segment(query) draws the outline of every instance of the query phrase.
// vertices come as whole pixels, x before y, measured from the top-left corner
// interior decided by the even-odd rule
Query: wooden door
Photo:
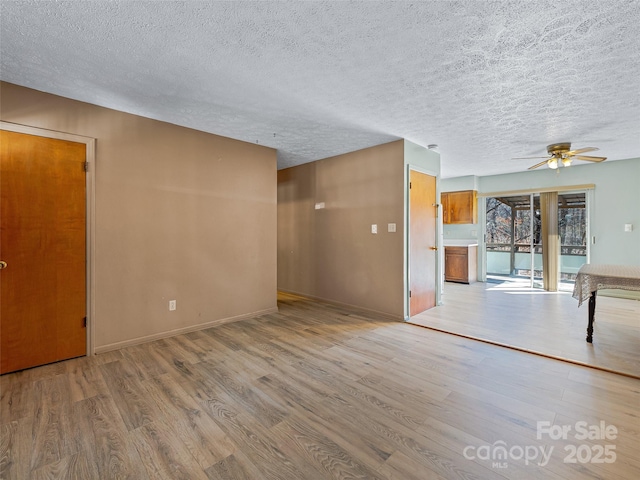
[[[409,259],[410,317],[435,306],[436,296],[436,263],[437,259],[436,242],[436,220],[437,216],[436,195],[436,177],[410,170],[409,217]]]
[[[0,373],[5,373],[86,354],[86,193],[85,172],[86,148],[84,144],[0,130],[0,224],[0,259],[7,264],[0,272]]]

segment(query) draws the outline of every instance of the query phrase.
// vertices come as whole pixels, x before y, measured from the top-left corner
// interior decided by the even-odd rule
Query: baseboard
[[[114,343],[101,346],[95,348],[94,354],[99,354],[149,342],[161,339],[201,330],[225,324],[239,321],[267,314],[279,312],[276,306],[271,308],[237,316],[214,320],[205,323],[154,334]]]
[[[598,290],[597,295],[602,296],[620,298],[627,299],[636,300],[640,301],[640,291],[633,291],[618,289],[601,289],[603,290]]]
[[[321,302],[336,306],[354,309],[386,318],[393,321],[404,321],[403,316],[394,315],[389,313],[379,311],[357,305],[350,304],[307,294],[295,291],[281,289],[277,291],[287,294],[298,296],[309,300]]]

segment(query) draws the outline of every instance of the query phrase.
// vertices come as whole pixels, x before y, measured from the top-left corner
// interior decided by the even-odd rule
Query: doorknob
[[[436,251],[438,250],[438,247],[436,246],[431,246],[430,249]]]
[[[7,267],[7,263],[4,261],[0,261],[0,270],[5,268]]]

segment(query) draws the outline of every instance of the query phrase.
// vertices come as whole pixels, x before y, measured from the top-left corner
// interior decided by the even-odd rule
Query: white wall
[[[409,165],[439,178],[441,170],[440,163],[440,154],[435,150],[431,150],[416,144],[407,140],[404,140],[404,157],[405,165]]]
[[[441,191],[446,192],[458,191],[471,190],[478,190],[478,177],[471,175],[467,176],[448,178],[442,179]]]

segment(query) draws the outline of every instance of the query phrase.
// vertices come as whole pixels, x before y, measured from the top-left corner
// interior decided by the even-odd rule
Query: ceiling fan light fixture
[[[514,158],[514,160],[539,158],[544,160],[528,168],[528,170],[533,170],[545,165],[551,169],[556,170],[560,167],[567,167],[571,166],[574,160],[593,162],[603,162],[607,157],[584,156],[583,153],[600,150],[596,147],[587,147],[571,150],[571,142],[566,142],[548,145],[547,150],[549,156],[545,157],[526,157]]]

